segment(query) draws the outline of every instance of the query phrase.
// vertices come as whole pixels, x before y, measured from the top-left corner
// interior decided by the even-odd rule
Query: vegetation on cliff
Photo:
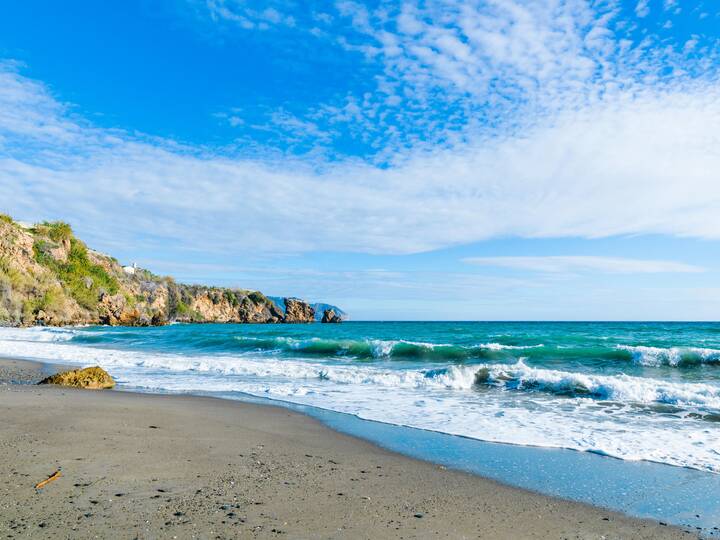
[[[310,322],[306,316],[311,311],[298,304],[289,317],[274,302],[258,291],[180,284],[169,277],[158,276],[144,269],[124,268],[113,258],[90,249],[74,235],[70,225],[62,222],[46,222],[32,226],[25,226],[14,221],[8,216],[0,214],[0,325],[65,325],[72,324],[155,325],[171,322]]]
[[[38,240],[33,244],[34,257],[37,262],[50,270],[62,283],[70,295],[83,307],[89,309],[95,309],[101,296],[105,292],[115,295],[119,289],[119,284],[117,279],[109,274],[103,267],[90,261],[86,246],[80,241],[70,236],[64,237],[58,242],[69,242],[69,247],[65,260],[55,258],[53,251],[58,246],[43,240]],[[57,224],[61,226],[66,226],[66,224]],[[56,231],[54,227],[49,231]],[[51,234],[50,238],[55,238]]]

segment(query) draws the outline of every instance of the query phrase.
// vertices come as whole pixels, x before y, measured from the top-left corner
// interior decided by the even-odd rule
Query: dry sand
[[[0,538],[493,538],[603,538],[654,539],[694,537],[675,528],[513,488],[488,480],[387,452],[367,442],[334,432],[312,419],[282,408],[197,397],[145,395],[114,391],[90,391],[0,383]],[[0,361],[0,380],[33,381],[47,374],[38,363]],[[60,469],[62,476],[39,491],[33,485]]]

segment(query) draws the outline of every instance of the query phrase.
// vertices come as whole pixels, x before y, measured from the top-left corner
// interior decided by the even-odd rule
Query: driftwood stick
[[[61,473],[60,470],[58,470],[55,472],[46,479],[42,481],[35,485],[35,489],[40,489],[44,487],[51,482],[61,477]]]

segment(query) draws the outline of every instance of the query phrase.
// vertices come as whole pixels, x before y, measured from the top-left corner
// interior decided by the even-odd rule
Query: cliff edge
[[[301,301],[294,308],[297,318],[287,316],[274,302],[258,291],[176,283],[171,277],[161,277],[141,268],[121,266],[116,259],[92,250],[75,237],[69,225],[61,222],[43,223],[28,227],[15,222],[10,217],[0,214],[0,324],[13,326],[99,324],[138,326],[162,325],[171,322],[226,322],[249,323],[306,322],[312,309]]]

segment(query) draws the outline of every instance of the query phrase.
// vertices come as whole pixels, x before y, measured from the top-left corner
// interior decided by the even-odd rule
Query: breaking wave
[[[368,339],[354,334],[353,327],[332,330],[293,328],[243,329],[242,337],[234,326],[138,328],[0,328],[0,356],[33,359],[66,364],[99,365],[107,369],[126,388],[166,392],[211,392],[225,396],[243,393],[316,406],[384,422],[456,434],[484,440],[589,451],[626,459],[644,459],[720,473],[715,427],[720,420],[720,383],[713,373],[647,368],[642,366],[679,366],[714,363],[719,350],[698,348],[668,348],[622,345],[611,338],[603,345],[595,339],[571,338],[563,342],[528,333],[500,338],[465,334],[459,344],[448,344],[453,327],[437,333],[416,334],[419,339]],[[617,373],[626,368],[630,374]]]
[[[644,346],[617,345],[616,349],[630,354],[632,360],[640,365],[651,366],[656,366],[665,365],[677,367],[700,364],[720,364],[720,350],[710,348],[688,347],[671,347],[667,348]]]
[[[476,372],[474,382],[518,391],[536,391],[576,397],[586,397],[606,401],[626,403],[661,404],[692,408],[711,409],[720,409],[720,387],[711,384],[670,382],[663,380],[625,375],[597,375],[529,367],[520,361],[513,365],[488,365],[480,367]]]
[[[601,375],[531,367],[521,359],[514,363],[490,363],[466,365],[452,365],[431,369],[392,369],[369,365],[339,365],[326,362],[266,357],[209,355],[195,356],[141,352],[78,346],[67,342],[62,333],[50,332],[51,338],[26,341],[12,338],[12,334],[3,332],[2,350],[9,356],[32,358],[51,358],[57,362],[80,363],[96,363],[108,368],[145,368],[178,372],[208,373],[289,380],[318,380],[344,385],[371,385],[394,388],[419,389],[470,390],[477,387],[493,387],[508,391],[531,392],[624,403],[661,404],[693,409],[720,410],[720,387],[707,383],[673,382],[657,379],[624,375]],[[423,350],[432,350],[429,344],[401,342],[381,342],[383,347],[377,354],[393,354],[397,347],[411,347]],[[311,341],[312,346],[323,348],[328,344]]]
[[[234,338],[240,348],[252,350],[272,350],[280,352],[292,352],[297,354],[327,356],[345,356],[362,359],[422,359],[430,361],[455,360],[462,360],[482,357],[491,351],[514,350],[522,350],[543,347],[542,344],[524,346],[508,345],[497,343],[485,343],[473,346],[467,346],[439,343],[433,343],[402,340],[338,340],[317,338],[299,339],[284,337],[269,339],[241,337],[237,336]]]
[[[182,349],[199,353],[263,353],[297,357],[340,358],[361,360],[395,360],[462,363],[499,360],[510,361],[522,356],[538,361],[551,360],[592,360],[630,362],[640,366],[666,366],[682,368],[703,365],[720,364],[720,349],[686,346],[663,347],[623,344],[596,346],[580,345],[510,344],[491,341],[468,345],[407,340],[361,339],[344,339],[317,337],[300,337],[264,335],[256,336],[225,334],[195,333],[162,343],[162,350]],[[85,345],[116,343],[121,346],[134,346],[147,337],[147,329],[132,329],[105,331],[95,328],[87,332],[80,328],[33,328],[29,329],[3,329],[3,340],[64,341]]]
[[[543,344],[521,345],[513,345],[490,342],[471,346],[403,340],[361,339],[328,339],[319,337],[299,338],[284,336],[201,335],[186,337],[187,341],[183,345],[199,352],[205,351],[240,352],[258,352],[288,354],[296,356],[341,357],[364,360],[390,360],[461,361],[491,357],[503,351],[521,351],[542,348]],[[90,344],[99,343],[112,338],[130,341],[140,332],[129,330],[122,333],[114,332],[107,335],[96,332],[87,332],[76,335],[72,340],[77,343]]]

